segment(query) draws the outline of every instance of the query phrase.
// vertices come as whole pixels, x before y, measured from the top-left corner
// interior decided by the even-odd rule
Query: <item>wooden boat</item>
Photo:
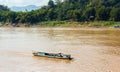
[[[35,56],[39,56],[52,58],[56,58],[63,59],[67,59],[71,60],[71,58],[72,60],[71,55],[68,55],[60,53],[52,53],[40,52],[33,52],[34,57]]]

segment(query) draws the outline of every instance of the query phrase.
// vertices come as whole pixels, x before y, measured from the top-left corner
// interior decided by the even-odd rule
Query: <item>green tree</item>
[[[93,21],[95,17],[96,13],[95,8],[91,7],[89,8],[83,12],[83,18],[84,16],[85,20],[90,20],[88,21],[92,20]]]
[[[96,19],[99,20],[109,20],[110,14],[110,9],[108,8],[103,7],[99,8],[96,12],[96,17],[97,15]]]
[[[120,8],[113,8],[110,13],[110,17],[111,15],[110,19],[114,21],[120,21]]]
[[[55,5],[53,0],[49,0],[48,4],[52,9]]]
[[[7,6],[1,5],[0,6],[0,11],[9,11],[9,8]]]

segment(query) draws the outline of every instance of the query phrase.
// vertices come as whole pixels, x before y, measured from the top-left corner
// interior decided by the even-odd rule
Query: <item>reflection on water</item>
[[[47,60],[46,61],[58,62],[62,62],[69,63],[73,62],[73,60],[63,59],[52,58],[42,57],[34,56],[32,57],[38,60],[45,60],[43,61]]]
[[[119,70],[120,64],[120,56],[119,58],[120,52],[120,40],[119,36],[120,34],[120,30],[118,29],[88,29],[70,28],[0,28],[0,72],[47,72],[120,72],[120,68]],[[32,54],[33,51],[51,52],[55,53],[59,53],[61,52],[67,54],[71,54],[74,59],[72,60],[67,60],[50,58],[40,57],[34,57]]]

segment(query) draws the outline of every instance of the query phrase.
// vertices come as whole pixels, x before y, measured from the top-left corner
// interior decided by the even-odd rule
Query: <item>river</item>
[[[0,28],[0,72],[120,72],[120,29],[113,29],[107,28],[109,29],[101,28],[99,29],[95,28],[91,29],[93,28]],[[32,55],[33,50],[34,51],[37,51],[55,53],[62,53],[69,54],[75,59],[71,60],[66,60],[49,58],[41,57],[36,57]]]

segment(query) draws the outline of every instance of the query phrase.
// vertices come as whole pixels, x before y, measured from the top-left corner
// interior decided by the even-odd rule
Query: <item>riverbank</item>
[[[111,27],[117,26],[119,29],[120,25],[120,22],[108,21],[101,21],[87,22],[88,21],[84,22],[79,22],[65,21],[43,21],[45,22],[33,23],[34,24],[30,23],[0,23],[0,27],[93,27],[98,28]]]

